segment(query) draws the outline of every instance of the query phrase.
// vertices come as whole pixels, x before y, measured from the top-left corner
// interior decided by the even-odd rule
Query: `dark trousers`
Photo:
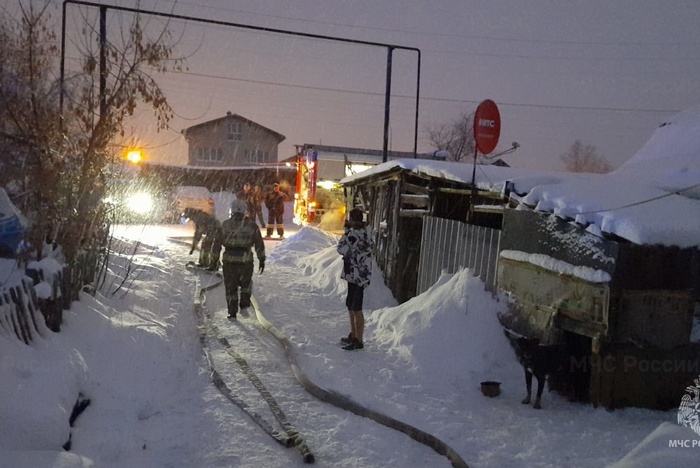
[[[284,234],[283,213],[278,213],[274,211],[269,211],[268,215],[267,232],[268,237],[272,236],[276,223],[277,229],[278,234],[281,238]]]
[[[253,262],[243,263],[233,263],[223,262],[223,270],[226,300],[229,315],[236,315],[239,309],[250,307],[251,303],[253,267]]]
[[[259,224],[261,227],[265,226],[265,223],[261,207],[257,207],[253,213],[252,218],[257,224],[259,220]]]

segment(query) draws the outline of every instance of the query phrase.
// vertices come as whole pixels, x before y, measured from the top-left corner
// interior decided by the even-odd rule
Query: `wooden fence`
[[[416,295],[423,293],[436,283],[442,273],[454,273],[461,268],[470,268],[475,275],[484,281],[486,290],[495,291],[497,261],[501,234],[500,230],[473,225],[458,221],[435,217],[425,216],[423,220],[419,269]]]
[[[37,312],[38,310],[38,302],[33,283],[31,279],[24,277],[20,284],[2,289],[0,293],[0,333],[7,336],[14,336],[28,345],[37,335],[42,335],[46,329],[46,326]]]
[[[71,264],[64,265],[62,269],[52,273],[50,278],[46,278],[44,272],[39,268],[28,268],[20,283],[6,287],[0,287],[0,334],[10,337],[15,337],[27,345],[38,336],[46,335],[48,331],[59,332],[62,321],[63,311],[69,309],[72,302],[79,298],[79,294],[84,285],[90,283],[95,274],[98,256],[97,252],[81,252]],[[48,298],[42,298],[37,295],[36,286],[43,282],[49,283],[52,292]]]

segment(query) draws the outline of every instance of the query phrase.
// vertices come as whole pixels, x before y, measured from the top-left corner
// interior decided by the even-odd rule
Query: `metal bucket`
[[[495,397],[501,394],[500,387],[501,382],[491,381],[485,381],[481,383],[481,391],[484,396],[491,397]]]

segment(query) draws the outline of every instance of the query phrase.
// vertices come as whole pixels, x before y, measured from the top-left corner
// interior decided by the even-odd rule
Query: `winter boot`
[[[353,341],[347,345],[342,347],[342,349],[350,351],[353,350],[363,349],[364,347],[363,342],[360,341],[356,339],[353,339]]]
[[[353,332],[349,333],[347,337],[342,337],[340,340],[341,343],[345,345],[350,344],[353,340],[354,339],[352,333]]]
[[[229,302],[228,307],[227,305],[228,313],[228,319],[231,320],[236,320],[238,310],[237,305],[237,303]]]

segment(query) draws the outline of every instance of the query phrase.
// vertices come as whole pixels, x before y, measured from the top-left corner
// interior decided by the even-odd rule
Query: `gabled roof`
[[[180,132],[186,137],[188,133],[212,126],[228,120],[237,120],[242,121],[250,125],[258,128],[270,134],[280,142],[284,141],[286,138],[285,136],[253,121],[234,113],[228,112],[225,116],[198,124],[184,129]]]

